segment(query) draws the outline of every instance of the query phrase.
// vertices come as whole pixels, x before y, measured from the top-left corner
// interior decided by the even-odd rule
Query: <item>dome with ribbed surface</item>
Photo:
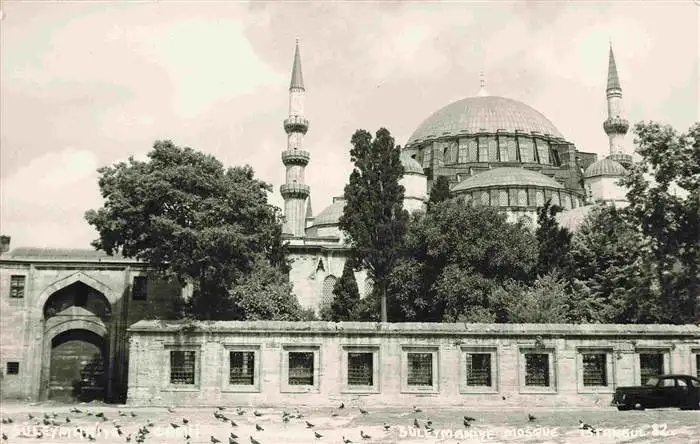
[[[627,174],[626,169],[618,162],[610,158],[606,158],[597,161],[587,167],[584,173],[584,177],[587,178],[602,176],[623,176]]]
[[[559,182],[538,172],[522,168],[508,167],[502,167],[479,173],[464,180],[453,187],[451,192],[457,192],[483,188],[516,186],[519,187],[538,187],[560,189],[565,188]]]
[[[407,142],[407,146],[445,136],[484,132],[494,133],[501,130],[507,133],[514,133],[520,131],[527,133],[535,132],[555,138],[564,138],[551,121],[535,109],[519,101],[497,96],[480,96],[462,99],[445,106],[426,119],[414,132]]]
[[[417,160],[413,158],[407,153],[401,153],[400,160],[404,168],[404,174],[424,174],[424,170]]]
[[[313,222],[312,226],[327,225],[337,225],[341,216],[342,216],[344,210],[345,202],[344,198],[340,197],[335,197],[332,204],[322,210],[315,218]]]

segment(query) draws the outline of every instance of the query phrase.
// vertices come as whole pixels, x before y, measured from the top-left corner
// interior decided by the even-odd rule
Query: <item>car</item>
[[[700,410],[700,380],[694,376],[675,374],[668,374],[649,377],[643,386],[617,387],[611,404],[622,410],[671,407],[678,407],[682,409]]]

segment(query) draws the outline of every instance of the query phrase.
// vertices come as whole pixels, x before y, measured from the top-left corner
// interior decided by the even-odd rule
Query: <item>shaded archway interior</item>
[[[59,334],[51,340],[51,354],[49,388],[49,399],[70,401],[74,400],[89,401],[100,399],[104,399],[105,393],[107,369],[107,348],[105,339],[92,331],[78,329],[72,329]]]
[[[105,296],[97,290],[82,282],[78,281],[71,284],[57,291],[50,296],[45,304],[43,309],[44,319],[47,320],[55,316],[69,316],[78,315],[89,316],[93,315],[105,321],[110,317],[112,312],[111,305]]]

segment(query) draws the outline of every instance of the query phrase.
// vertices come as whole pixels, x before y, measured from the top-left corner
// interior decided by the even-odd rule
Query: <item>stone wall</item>
[[[250,405],[262,406],[337,405],[341,402],[364,405],[460,405],[464,404],[521,405],[604,405],[610,402],[615,387],[638,384],[641,378],[640,353],[659,353],[664,373],[697,373],[696,362],[700,349],[700,326],[641,325],[429,324],[238,322],[223,322],[194,324],[143,322],[130,327],[130,356],[128,402],[137,405]],[[313,352],[313,375],[305,385],[290,385],[290,353]],[[171,351],[193,351],[192,384],[171,383]],[[362,353],[371,358],[371,385],[349,384],[348,367],[350,353]],[[254,364],[249,383],[230,384],[231,354],[252,353]],[[489,384],[474,385],[474,380],[467,381],[467,361],[478,355],[490,355]],[[583,355],[602,354],[605,382],[599,385],[584,384]],[[432,369],[430,384],[416,385],[414,366],[413,384],[409,384],[409,361],[418,357],[414,353],[426,353]],[[534,386],[525,365],[530,353],[546,356],[548,386]]]

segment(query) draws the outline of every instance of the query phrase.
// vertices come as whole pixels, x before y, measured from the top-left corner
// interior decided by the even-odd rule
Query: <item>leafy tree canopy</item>
[[[551,204],[551,200],[548,200],[543,207],[538,208],[538,226],[535,233],[538,247],[537,275],[543,276],[552,272],[561,272],[569,268],[570,264],[570,252],[572,233],[567,229],[559,225],[555,217],[563,208]]]
[[[333,290],[334,297],[329,306],[322,308],[321,315],[321,319],[335,322],[355,320],[355,317],[360,298],[358,286],[354,274],[354,268],[350,260],[346,260],[341,277],[335,284]]]
[[[446,200],[450,198],[450,186],[449,179],[445,176],[438,176],[434,182],[430,192],[429,200],[428,205],[428,210],[430,210],[430,207],[435,204]]]

